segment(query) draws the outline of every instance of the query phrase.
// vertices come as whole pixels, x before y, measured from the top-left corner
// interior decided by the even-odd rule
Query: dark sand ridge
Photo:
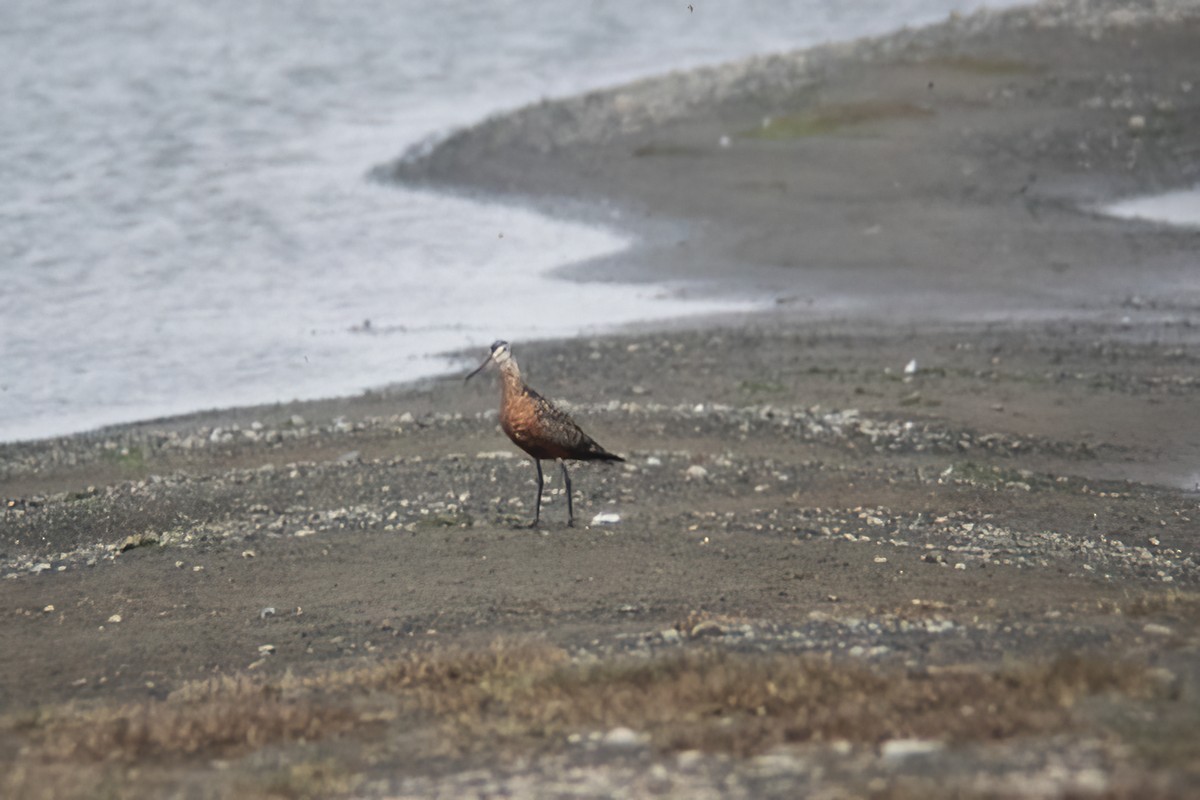
[[[579,214],[640,233],[633,251],[563,269],[580,280],[700,280],[711,293],[773,297],[781,320],[845,320],[872,326],[1000,323],[1098,320],[1112,323],[1122,339],[1156,338],[1183,348],[1197,342],[1194,313],[1200,305],[1200,231],[1103,217],[1093,209],[1122,197],[1200,183],[1200,46],[1195,4],[1134,9],[1120,3],[1088,4],[1088,23],[1078,24],[1079,4],[1050,3],[1032,10],[982,14],[878,40],[829,46],[657,79],[506,114],[452,136],[432,152],[394,165],[393,176],[466,191],[515,195],[545,210]],[[1084,421],[1082,429],[1113,427],[1122,443],[1159,453],[1155,465],[1109,474],[1194,487],[1200,467],[1200,415],[1183,412]],[[1051,414],[1048,427],[1071,424]]]
[[[1089,4],[1091,22],[1080,30],[1077,4],[1052,3],[1034,10],[974,16],[883,39],[829,46],[655,79],[503,115],[452,136],[430,153],[397,163],[393,176],[478,192],[522,195],[542,208],[578,210],[579,201],[605,206],[593,217],[645,235],[635,251],[569,268],[568,273],[586,279],[660,280],[664,277],[713,281],[713,291],[768,291],[813,313],[933,321],[1039,318],[1115,309],[1132,296],[1167,309],[1200,301],[1193,254],[1197,233],[1096,217],[1088,209],[1123,196],[1193,185],[1200,180],[1195,4],[1141,10],[1122,3]]]
[[[1194,180],[1196,168],[1196,20],[1171,5],[1072,4],[970,19],[928,31],[692,73],[515,113],[461,134],[404,170],[412,179],[511,196],[577,214],[615,211],[646,239],[627,255],[634,273],[713,279],[713,291],[771,291],[782,301],[772,313],[564,342],[513,343],[531,385],[574,401],[583,427],[631,463],[574,470],[579,517],[616,509],[619,525],[566,530],[562,495],[549,496],[541,533],[514,527],[529,518],[533,471],[495,428],[495,389],[451,378],[336,400],[210,412],[0,450],[0,796],[456,796],[797,796],[1187,796],[1200,778],[1200,563],[1197,497],[1165,483],[1096,480],[1194,465],[1200,360],[1194,348],[1197,303],[1185,270],[1196,235],[1080,214],[1077,204]],[[617,260],[575,268],[593,279],[623,268]],[[526,636],[544,650],[482,647]],[[772,140],[741,134],[780,119]]]

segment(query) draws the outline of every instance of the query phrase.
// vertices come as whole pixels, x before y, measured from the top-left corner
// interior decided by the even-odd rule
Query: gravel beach
[[[7,797],[492,797],[798,797],[1188,797],[1200,779],[1200,292],[1197,231],[1107,218],[1094,209],[1113,199],[1200,183],[1200,4],[1069,2],[950,20],[932,28],[669,76],[497,116],[380,171],[381,177],[518,202],[636,234],[631,251],[562,270],[573,280],[683,280],[694,294],[767,298],[763,313],[682,322],[579,340],[511,343],[529,384],[568,407],[586,431],[629,463],[574,467],[576,527],[568,528],[560,480],[550,469],[541,529],[530,530],[535,471],[497,427],[495,385],[461,379],[486,353],[462,353],[463,374],[341,399],[211,412],[0,448],[0,793]]]

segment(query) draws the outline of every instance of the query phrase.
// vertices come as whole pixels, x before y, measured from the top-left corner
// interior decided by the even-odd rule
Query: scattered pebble
[[[945,746],[942,742],[934,740],[910,739],[895,739],[884,742],[881,748],[881,755],[886,760],[897,761],[916,756],[930,755],[944,750]]]
[[[155,545],[159,543],[158,537],[151,533],[145,533],[127,536],[119,547],[119,552],[125,552],[139,547]]]
[[[641,747],[646,740],[645,736],[626,727],[620,726],[608,731],[601,740],[603,746],[615,749],[629,749]]]
[[[704,620],[693,627],[690,634],[692,638],[712,637],[724,635],[725,631],[723,627],[718,623],[712,620]]]

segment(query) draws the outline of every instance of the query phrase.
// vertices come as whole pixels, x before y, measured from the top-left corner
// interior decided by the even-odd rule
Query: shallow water
[[[1172,191],[1160,194],[1127,199],[1105,206],[1099,210],[1106,215],[1130,219],[1137,219],[1179,226],[1200,228],[1200,184],[1190,189]]]
[[[631,322],[716,310],[726,306],[682,300],[671,288],[569,283],[545,276],[556,266],[609,254],[626,245],[619,232],[550,220],[531,212],[377,185],[364,176],[411,145],[501,110],[659,72],[924,23],[982,4],[944,0],[842,3],[831,0],[776,0],[730,4],[686,3],[418,2],[410,0],[285,4],[256,0],[55,0],[8,0],[0,11],[0,288],[4,308],[0,332],[0,441],[58,435],[105,424],[215,407],[337,395],[446,370],[438,352],[493,340],[570,335]]]

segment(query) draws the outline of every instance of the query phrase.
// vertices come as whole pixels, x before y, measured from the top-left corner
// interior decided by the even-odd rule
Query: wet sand
[[[566,342],[513,342],[527,380],[547,396],[568,398],[584,428],[630,463],[574,469],[577,517],[616,512],[618,524],[566,527],[564,498],[552,493],[539,531],[529,531],[534,473],[495,425],[495,387],[452,377],[330,401],[212,412],[45,442],[0,447],[0,496],[7,498],[0,537],[0,744],[6,797],[187,792],[200,796],[654,795],[787,797],[803,790],[840,796],[1186,796],[1197,777],[1200,432],[1195,232],[1103,218],[1085,209],[1128,194],[1187,185],[1198,178],[1200,15],[1073,5],[963,19],[925,30],[642,83],[495,118],[396,168],[401,179],[507,198],[638,232],[641,244],[619,258],[567,268],[574,279],[689,279],[703,292],[773,297],[771,311]],[[672,694],[686,675],[720,673],[770,685],[760,701]],[[813,682],[846,673],[826,705],[879,712],[822,724],[827,708],[779,704],[801,673]],[[452,661],[401,681],[361,671],[424,658]],[[531,696],[500,692],[466,711],[456,690],[533,685]],[[577,702],[606,683],[573,672],[598,665],[619,689],[593,709]],[[507,666],[476,682],[469,659],[498,651]],[[652,689],[643,703],[673,710],[664,721],[619,699]],[[977,704],[955,699],[956,681],[979,679]],[[1019,702],[1025,684],[1057,686],[1053,695]],[[660,670],[628,683],[630,661]],[[245,720],[266,696],[273,711]]]

